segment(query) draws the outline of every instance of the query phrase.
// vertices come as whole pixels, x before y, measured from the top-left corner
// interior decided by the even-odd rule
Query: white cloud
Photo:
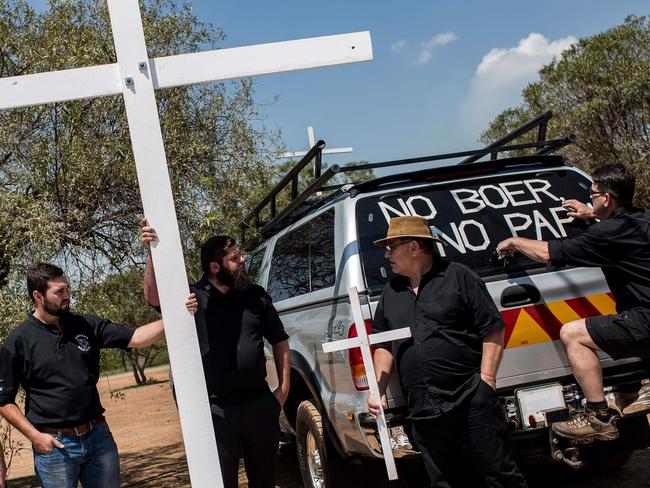
[[[390,45],[390,52],[397,53],[401,52],[408,46],[408,42],[405,40],[399,40]]]
[[[494,48],[484,55],[475,72],[468,95],[461,105],[460,115],[467,130],[474,130],[476,140],[482,131],[486,129],[490,120],[503,110],[520,103],[522,89],[529,83],[538,78],[538,71],[555,57],[559,57],[561,52],[577,42],[577,38],[570,36],[552,41],[538,33],[530,33],[527,37],[520,40],[517,46],[509,48]]]
[[[509,49],[495,48],[485,55],[476,70],[476,75],[484,78],[489,77],[498,80],[507,80],[524,76],[536,75],[538,70],[545,64],[549,62],[572,44],[577,42],[577,38],[571,36],[551,42],[539,33],[531,33],[528,37],[520,40],[517,46]]]
[[[445,32],[434,35],[430,40],[421,43],[421,48],[417,58],[417,64],[426,64],[430,60],[433,50],[438,47],[446,45],[459,39],[457,35],[453,32]]]
[[[390,49],[392,53],[399,54],[409,61],[419,64],[426,64],[431,59],[433,51],[437,48],[446,45],[459,39],[459,37],[453,32],[445,32],[434,35],[430,40],[419,43],[416,48],[411,48],[410,44],[405,40],[399,40],[390,45]]]

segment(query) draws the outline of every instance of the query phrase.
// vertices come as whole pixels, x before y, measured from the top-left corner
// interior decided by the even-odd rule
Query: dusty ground
[[[102,402],[107,410],[106,416],[120,451],[123,487],[177,488],[189,486],[189,479],[177,413],[170,391],[166,366],[147,371],[151,377],[161,382],[143,387],[133,388],[134,380],[130,373],[101,379],[99,386]],[[631,488],[650,487],[650,448],[637,452],[629,463],[616,473],[605,476],[585,473],[570,473],[559,466],[525,467],[525,475],[531,488],[563,487],[580,488]],[[346,474],[347,486],[358,488],[388,488],[421,487],[428,486],[417,466],[407,470],[400,467],[400,474],[409,476],[409,483],[402,481],[386,483],[383,464],[370,463],[362,466],[351,466]],[[31,447],[25,439],[23,450],[11,466],[9,486],[13,488],[30,488],[39,486],[33,471]],[[278,488],[301,488],[293,446],[284,446],[278,457]],[[110,389],[124,394],[124,399],[115,400],[110,397]],[[247,487],[245,475],[242,468],[240,476],[240,487]]]

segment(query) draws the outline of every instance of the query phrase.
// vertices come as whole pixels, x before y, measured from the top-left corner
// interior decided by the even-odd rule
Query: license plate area
[[[515,397],[520,420],[523,429],[526,430],[545,427],[547,424],[545,415],[547,411],[566,407],[562,385],[558,383],[551,383],[532,387],[515,390]]]

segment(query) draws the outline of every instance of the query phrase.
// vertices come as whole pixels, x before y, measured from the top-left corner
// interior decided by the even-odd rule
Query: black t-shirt
[[[407,397],[410,417],[416,419],[437,417],[452,410],[463,402],[479,385],[483,340],[489,333],[503,328],[504,324],[498,311],[480,278],[463,265],[437,259],[433,269],[422,277],[416,296],[411,288],[407,278],[397,275],[386,284],[376,310],[373,322],[373,332],[378,333],[410,326],[412,338],[378,346],[392,350],[402,387]]]
[[[617,303],[617,311],[620,312],[634,308],[650,309],[650,210],[622,207],[617,209],[607,218],[589,227],[581,234],[573,238],[548,243],[550,262],[556,266],[572,265],[577,266],[601,267],[609,287]],[[646,315],[650,321],[650,310],[646,310]]]
[[[100,348],[116,348],[127,349],[134,332],[133,328],[123,326],[95,316],[68,313],[61,316],[61,329],[41,322],[32,315],[10,333],[0,348],[0,405],[14,402],[19,386],[22,385],[26,393],[25,415],[32,424],[41,426],[72,427],[90,421],[103,412],[96,386],[99,376]]]
[[[190,289],[198,296],[199,308],[195,316],[208,393],[210,398],[252,399],[260,396],[269,390],[266,381],[266,362],[263,339],[267,339],[272,346],[289,338],[267,292],[261,286],[253,285],[245,291],[231,290],[224,294],[210,284],[205,277]]]

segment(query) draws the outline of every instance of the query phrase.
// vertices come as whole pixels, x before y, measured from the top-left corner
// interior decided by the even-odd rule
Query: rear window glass
[[[246,259],[246,266],[247,272],[249,276],[254,283],[259,283],[259,276],[264,255],[265,247],[256,251],[252,254]]]
[[[444,241],[445,245],[437,243],[436,247],[441,256],[449,260],[463,263],[482,277],[504,273],[503,261],[491,261],[497,244],[502,240],[514,235],[533,239],[554,240],[576,235],[587,225],[584,221],[570,219],[561,205],[564,199],[574,199],[589,203],[590,180],[573,170],[557,170],[534,173],[496,177],[453,185],[441,185],[361,198],[356,207],[361,255],[368,286],[372,292],[380,291],[390,274],[390,267],[384,256],[385,248],[373,246],[372,241],[386,237],[389,219],[396,216],[418,215],[426,218],[433,233]],[[508,264],[508,272],[524,271],[539,265],[519,253]]]
[[[274,301],[278,301],[333,286],[335,282],[334,237],[334,212],[330,210],[314,218],[310,221],[278,239],[273,252],[267,289]]]

